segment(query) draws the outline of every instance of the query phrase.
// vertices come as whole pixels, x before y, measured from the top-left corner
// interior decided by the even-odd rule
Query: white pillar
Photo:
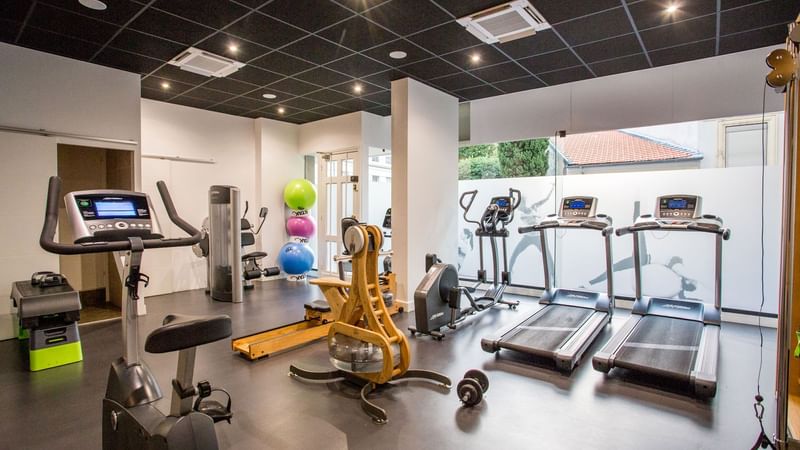
[[[391,94],[392,114],[392,225],[393,270],[397,277],[397,299],[413,310],[413,292],[425,273],[424,261],[426,253],[435,253],[445,262],[455,263],[457,258],[458,190],[458,99],[414,80],[406,78],[392,82]]]

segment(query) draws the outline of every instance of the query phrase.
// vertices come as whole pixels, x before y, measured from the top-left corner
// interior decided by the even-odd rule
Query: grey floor
[[[718,396],[711,402],[696,401],[676,391],[665,392],[643,384],[622,381],[621,375],[606,376],[593,370],[588,360],[569,377],[507,356],[495,356],[481,351],[480,338],[540,307],[533,298],[520,297],[522,303],[516,312],[501,307],[473,318],[462,329],[439,342],[424,338],[411,338],[413,367],[442,371],[456,381],[471,367],[486,370],[491,384],[485,403],[473,409],[461,408],[454,392],[447,392],[423,382],[411,382],[382,392],[376,401],[389,412],[389,424],[377,426],[360,409],[356,391],[344,385],[309,385],[287,377],[290,363],[327,368],[327,349],[324,341],[252,363],[231,352],[229,341],[216,342],[198,350],[196,379],[206,378],[232,392],[235,415],[233,423],[216,425],[222,448],[337,449],[522,448],[671,448],[735,449],[751,447],[758,428],[751,409],[759,358],[757,328],[732,324],[723,325]],[[24,349],[14,340],[0,342],[0,442],[0,449],[100,448],[100,411],[109,362],[120,354],[121,339],[119,322],[81,326],[84,362],[35,373],[27,372]],[[144,333],[154,328],[166,313],[227,313],[233,318],[235,337],[302,318],[302,303],[319,295],[316,287],[284,281],[262,283],[239,305],[211,302],[201,290],[148,298],[148,315],[143,320]],[[768,428],[773,426],[774,330],[766,330],[762,390],[768,399]],[[146,355],[146,359],[164,388],[168,387],[177,361],[176,355]],[[620,328],[628,313],[621,310],[590,353]],[[403,313],[395,319],[404,329],[414,319]],[[168,410],[168,398],[159,403],[161,410]]]

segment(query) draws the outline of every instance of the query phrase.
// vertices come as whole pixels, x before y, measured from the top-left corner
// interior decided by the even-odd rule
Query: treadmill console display
[[[596,198],[592,197],[566,197],[562,200],[560,216],[566,218],[583,218],[594,217],[596,213]]]
[[[149,198],[146,194],[112,190],[81,191],[69,193],[65,198],[67,213],[73,229],[73,239],[75,243],[124,240],[130,237],[137,236],[146,239],[157,239],[163,237],[154,214]]]
[[[701,217],[701,199],[699,196],[687,195],[670,195],[666,196],[662,196],[657,199],[656,218],[663,219],[692,219]]]

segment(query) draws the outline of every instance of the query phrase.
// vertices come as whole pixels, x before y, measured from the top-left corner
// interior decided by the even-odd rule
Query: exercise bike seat
[[[232,332],[230,316],[224,315],[204,316],[192,315],[170,314],[164,318],[163,325],[153,331],[147,336],[145,344],[145,351],[152,353],[166,353],[190,348],[220,340],[231,336]]]
[[[324,313],[330,312],[331,308],[328,302],[320,299],[317,299],[310,302],[304,304],[304,309]]]
[[[268,253],[264,252],[260,252],[256,251],[258,252],[253,252],[247,253],[241,256],[243,262],[249,259],[262,259],[266,257]]]

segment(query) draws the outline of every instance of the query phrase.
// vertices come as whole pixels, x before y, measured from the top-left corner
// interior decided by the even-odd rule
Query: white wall
[[[142,154],[174,156],[215,160],[213,164],[142,158],[142,191],[150,194],[156,204],[162,226],[169,220],[162,208],[156,185],[157,180],[166,181],[179,212],[186,220],[198,227],[208,214],[208,189],[212,184],[239,186],[243,209],[245,199],[251,204],[250,218],[256,218],[258,208],[255,185],[256,141],[252,119],[143,99],[142,104]],[[204,287],[206,283],[206,260],[195,257],[190,248],[176,248],[151,252],[145,255],[144,271],[151,276],[151,282],[144,294],[151,295]],[[171,235],[182,235],[173,225]]]
[[[424,257],[426,253],[437,253],[444,261],[454,261],[457,255],[458,187],[457,155],[458,141],[458,99],[408,78],[392,82],[392,176],[393,270],[397,275],[397,299],[402,302],[411,302],[414,288],[424,275]]]
[[[4,64],[0,74],[0,125],[39,129],[133,141],[139,141],[139,99],[140,87],[138,75],[10,45],[0,43],[0,59],[14,62]],[[7,294],[13,281],[29,278],[32,272],[38,270],[58,270],[58,257],[46,253],[39,248],[38,239],[43,217],[47,178],[57,173],[57,144],[64,143],[109,148],[119,148],[136,151],[137,145],[115,145],[85,140],[0,133],[0,187],[7,204],[13,204],[14,208],[7,208],[0,230],[0,293]],[[9,308],[4,306],[0,308],[0,339],[11,338]]]
[[[312,155],[316,153],[334,152],[349,149],[360,148],[362,141],[362,126],[361,111],[316,121],[300,125],[299,130],[299,139],[298,143],[300,153],[307,155]]]
[[[760,113],[762,108],[762,90],[767,69],[763,59],[775,46],[677,64],[478,100],[470,103],[470,144],[489,143],[549,136],[562,129],[572,133],[607,130]],[[782,96],[768,90],[766,107],[768,112],[781,110],[783,106]]]

